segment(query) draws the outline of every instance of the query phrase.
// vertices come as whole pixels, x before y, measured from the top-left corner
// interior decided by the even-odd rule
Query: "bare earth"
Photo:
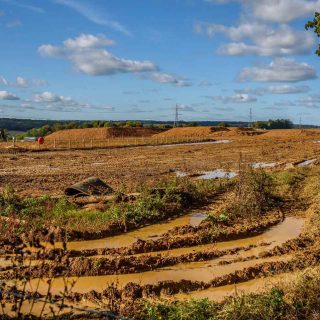
[[[259,162],[276,162],[285,165],[306,159],[316,159],[320,153],[320,143],[316,143],[320,138],[320,131],[313,130],[311,134],[301,134],[296,130],[286,130],[286,132],[276,131],[257,136],[224,136],[222,131],[216,139],[227,139],[232,142],[225,144],[199,144],[175,146],[137,147],[113,149],[51,151],[47,152],[27,152],[12,154],[4,152],[0,154],[0,184],[1,188],[8,184],[12,185],[18,193],[24,196],[36,196],[45,194],[56,195],[62,194],[65,187],[90,176],[98,176],[115,188],[124,188],[132,192],[136,186],[145,181],[156,181],[163,178],[176,176],[174,171],[186,172],[191,174],[218,169],[237,170],[240,154],[245,161],[254,163]]]

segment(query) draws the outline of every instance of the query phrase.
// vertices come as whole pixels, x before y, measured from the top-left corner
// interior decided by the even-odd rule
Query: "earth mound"
[[[155,135],[155,134],[163,131],[162,129],[146,128],[139,128],[123,127],[118,128],[93,128],[77,129],[73,129],[57,131],[47,136],[46,135],[46,140],[79,140],[83,139],[90,140],[90,139],[97,140],[101,140],[109,138],[134,137],[149,137]]]
[[[271,130],[264,135],[262,136],[265,138],[269,138],[288,139],[309,139],[311,138],[316,139],[320,139],[320,130],[318,129],[277,129],[275,130]]]

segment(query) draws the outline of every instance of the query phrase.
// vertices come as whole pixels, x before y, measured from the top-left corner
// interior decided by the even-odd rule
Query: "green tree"
[[[320,14],[319,12],[315,12],[314,19],[312,21],[308,21],[305,26],[306,30],[313,29],[315,33],[319,38],[320,36]],[[316,50],[316,54],[320,56],[320,43],[318,46],[318,49]]]
[[[217,125],[220,127],[229,127],[229,124],[224,122],[221,122]]]

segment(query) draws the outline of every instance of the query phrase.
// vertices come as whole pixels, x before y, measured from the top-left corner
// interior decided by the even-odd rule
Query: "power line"
[[[180,105],[176,104],[175,111],[175,118],[173,127],[178,127],[179,125],[179,115],[182,115],[180,114],[179,113],[179,106]]]
[[[252,127],[253,121],[253,117],[252,108],[250,108],[249,115],[249,127]]]

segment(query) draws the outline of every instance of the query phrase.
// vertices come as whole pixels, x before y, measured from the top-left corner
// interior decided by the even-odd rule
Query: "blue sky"
[[[10,117],[44,119],[101,119],[105,120],[138,119],[172,120],[174,116],[174,107],[178,103],[182,120],[248,120],[249,111],[252,107],[254,120],[262,120],[272,118],[288,118],[298,124],[300,116],[303,123],[320,124],[320,100],[319,87],[320,58],[314,55],[318,41],[311,31],[304,31],[304,24],[320,7],[320,0],[138,0],[0,0],[0,39],[2,46],[0,53],[0,117]]]

